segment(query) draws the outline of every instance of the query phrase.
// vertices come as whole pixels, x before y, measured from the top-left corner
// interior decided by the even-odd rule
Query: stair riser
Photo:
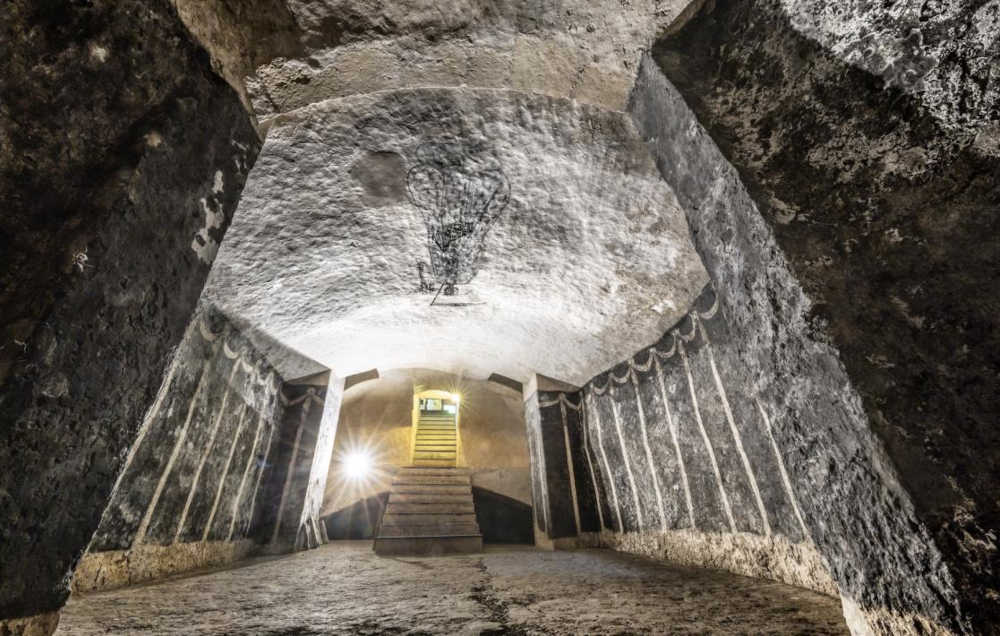
[[[474,513],[474,507],[471,501],[463,504],[445,503],[417,504],[403,503],[389,503],[385,512],[386,515],[401,514],[470,514]]]
[[[476,520],[474,513],[461,514],[419,515],[398,515],[387,512],[384,516],[382,522],[382,528],[396,527],[401,528],[411,528],[416,526],[439,527],[447,527],[459,525],[476,525]]]
[[[480,534],[478,526],[472,522],[468,524],[454,524],[444,525],[440,524],[424,525],[415,525],[403,527],[387,525],[383,525],[380,529],[379,537],[404,537],[427,536],[466,536]]]
[[[470,537],[426,538],[376,539],[374,548],[377,555],[417,555],[430,556],[446,554],[453,554],[474,553],[482,551],[482,536],[474,536]]]
[[[457,504],[467,501],[467,493],[450,495],[430,494],[406,494],[392,493],[389,500],[389,504]]]
[[[398,494],[407,496],[420,497],[431,495],[459,495],[472,494],[472,489],[467,486],[464,488],[438,487],[431,490],[424,488],[393,489],[391,494]]]

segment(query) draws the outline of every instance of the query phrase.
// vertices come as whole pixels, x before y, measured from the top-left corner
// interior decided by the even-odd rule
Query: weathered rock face
[[[278,396],[282,380],[251,344],[218,313],[207,309],[192,321],[134,444],[86,556],[75,574],[74,589],[89,590],[136,582],[204,564],[178,557],[198,549],[214,562],[213,552],[240,555],[219,543],[237,542],[247,537],[264,465],[284,409]],[[121,561],[124,566],[108,566]]]
[[[1000,105],[1000,78],[997,74],[997,47],[1000,42],[1000,5],[994,0],[977,0],[973,2],[916,2],[872,3],[855,1],[833,4],[819,0],[781,0],[781,6],[791,26],[799,33],[818,42],[838,59],[876,75],[887,88],[897,89],[919,101],[924,109],[947,131],[979,135],[994,157],[1000,154],[998,143],[997,110]]]
[[[844,432],[870,426],[889,458],[869,449],[871,469],[894,496],[880,504],[886,519],[857,527],[868,506],[850,506],[857,520],[837,531],[828,521],[813,539],[842,546],[847,535],[873,546],[841,560],[824,550],[847,593],[863,606],[915,612],[954,629],[983,629],[1000,621],[996,584],[1000,564],[994,536],[1000,521],[995,486],[1000,467],[996,413],[1000,412],[997,305],[1000,289],[1000,243],[997,141],[996,2],[942,6],[899,3],[891,9],[856,3],[835,18],[817,3],[725,2],[695,18],[657,48],[656,60],[749,186],[766,225],[751,219],[757,212],[719,212],[720,197],[732,197],[736,182],[707,177],[714,162],[686,128],[663,121],[685,118],[653,84],[636,101],[640,129],[657,140],[662,170],[686,205],[699,249],[720,291],[726,316],[748,338],[746,355],[791,377],[802,372],[803,362],[787,355],[800,345],[775,350],[768,334],[781,335],[767,321],[799,327],[802,337],[834,346],[847,377],[862,400]],[[750,274],[776,261],[779,247],[793,284]],[[897,537],[928,532],[921,552]],[[822,411],[802,402],[799,418],[810,421]],[[851,404],[839,385],[829,385],[829,393]],[[833,440],[853,457],[856,443]],[[834,54],[801,34],[801,30],[832,48]],[[847,65],[846,60],[877,73],[877,77]],[[856,34],[849,24],[868,27]],[[876,585],[872,568],[884,579]],[[777,244],[766,245],[771,231]]]
[[[283,0],[170,0],[190,34],[209,52],[214,70],[238,92],[249,110],[251,102],[246,89],[246,78],[257,68],[278,58],[292,58],[304,55],[305,49],[302,42],[302,32]]]
[[[641,52],[649,47],[657,35],[684,9],[689,0],[541,0],[504,0],[498,3],[475,0],[334,0],[321,2],[287,0],[284,7],[296,25],[303,52],[284,55],[258,67],[246,83],[260,120],[330,98],[369,93],[382,90],[431,86],[458,86],[504,88],[570,98],[619,111],[625,105]]]
[[[672,194],[659,177],[644,145],[623,115],[572,102],[505,91],[426,89],[353,97],[311,106],[276,119],[205,293],[219,306],[345,376],[375,367],[386,369],[428,366],[484,379],[494,372],[520,380],[534,371],[578,383],[663,334],[704,284],[705,277]],[[433,271],[437,250],[453,241],[433,233],[459,211],[481,209],[498,210],[496,216],[456,222],[470,250],[460,252],[472,280],[459,282],[460,296],[435,298],[440,282]],[[450,179],[437,195],[421,196],[412,174],[427,168]],[[505,179],[507,189],[499,193],[495,182]],[[507,206],[491,206],[502,195]]]
[[[794,490],[774,435],[769,411],[750,392],[737,353],[741,343],[733,339],[710,287],[700,295],[690,312],[656,344],[639,352],[574,393],[538,392],[539,431],[534,445],[538,452],[535,486],[536,506],[549,511],[542,527],[550,538],[572,537],[589,532],[604,532],[603,542],[615,548],[682,563],[725,568],[745,575],[775,579],[835,595],[837,590],[809,536],[798,501],[811,494]]]
[[[19,469],[2,471],[0,490],[0,617],[24,616],[57,609],[68,594],[68,574],[91,538],[118,472],[168,365],[170,349],[180,340],[260,143],[235,92],[211,71],[206,54],[191,42],[175,12],[164,2],[15,3],[4,3],[0,54],[5,62],[0,87],[0,199],[6,204],[0,227],[0,463]]]
[[[821,330],[807,319],[810,305],[769,229],[736,173],[711,141],[681,97],[650,60],[643,66],[631,107],[638,126],[652,139],[661,169],[687,207],[693,235],[711,272],[722,312],[735,340],[739,363],[730,367],[736,383],[761,402],[769,417],[794,492],[804,495],[799,502],[811,538],[825,559],[845,601],[845,612],[860,634],[870,626],[880,633],[908,633],[918,628],[941,629],[957,609],[957,596],[935,546],[914,516],[910,498],[899,485],[892,466],[867,423],[862,406],[836,353]],[[854,612],[860,602],[865,610]]]

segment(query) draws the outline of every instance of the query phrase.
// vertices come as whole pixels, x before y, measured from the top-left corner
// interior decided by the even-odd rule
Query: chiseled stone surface
[[[707,279],[671,190],[665,185],[627,117],[575,102],[510,91],[455,89],[401,90],[327,101],[281,116],[274,122],[206,290],[206,297],[282,342],[309,355],[344,376],[370,369],[427,366],[484,378],[494,372],[524,380],[534,371],[578,384],[656,338],[683,313]],[[510,184],[510,202],[486,234],[477,274],[454,301],[421,292],[417,262],[428,262],[427,227],[420,210],[408,200],[406,174],[418,163],[420,147],[436,150],[447,141],[483,170],[501,170]]]
[[[775,419],[801,422],[787,431],[803,490],[818,493],[803,508],[818,505],[814,537],[847,594],[862,608],[917,614],[950,629],[975,634],[1000,624],[997,476],[1000,472],[999,412],[1000,218],[1000,161],[996,154],[997,53],[996,2],[816,3],[746,0],[717,3],[654,48],[655,62],[678,91],[641,80],[633,108],[639,129],[654,141],[662,171],[687,209],[697,245],[721,297],[723,311],[743,344],[751,381],[780,405]],[[811,458],[818,449],[832,459],[829,470]]]
[[[734,339],[711,287],[706,288],[686,315],[653,346],[640,351],[573,394],[539,393],[541,433],[535,437],[536,464],[543,466],[547,482],[540,484],[541,470],[535,472],[536,510],[550,510],[549,519],[538,514],[540,528],[553,538],[576,536],[574,517],[578,513],[582,532],[600,531],[602,545],[679,564],[721,568],[745,575],[776,580],[836,596],[839,592],[812,540],[798,501],[816,496],[787,477],[786,461],[774,435],[774,427],[784,427],[784,421],[772,422],[746,380],[744,364],[738,356],[741,341]],[[567,452],[572,457],[574,470],[568,471]]]
[[[179,551],[197,551],[203,541],[223,542],[246,538],[261,470],[281,421],[283,409],[279,395],[282,380],[242,334],[219,313],[206,308],[195,314],[175,355],[160,391],[152,404],[88,548],[91,555],[106,551],[136,556],[126,580],[155,579],[158,568],[153,562],[156,551],[130,553],[131,548],[175,545]],[[165,563],[163,571],[177,571],[178,566]],[[113,563],[122,559],[109,557]]]
[[[131,549],[94,552],[88,552],[81,560],[75,569],[71,587],[73,593],[83,593],[116,588],[164,578],[178,573],[232,563],[248,557],[255,546],[255,542],[244,539],[233,541],[216,541],[177,543],[165,546],[155,545],[142,545]]]
[[[793,543],[781,535],[764,536],[750,533],[708,533],[685,529],[666,532],[625,533],[601,532],[601,545],[625,552],[668,562],[673,565],[723,569],[738,574],[759,579],[768,579],[808,589],[837,598],[839,593],[820,555],[812,544],[807,542]]]
[[[426,86],[458,86],[506,88],[570,98],[616,110],[623,109],[642,52],[686,6],[689,0],[507,0],[498,3],[476,0],[332,0],[325,2],[287,0],[279,13],[287,12],[298,28],[302,51],[287,53],[259,66],[246,82],[260,120],[328,98],[392,89]]]
[[[50,3],[16,0],[2,4],[0,142],[0,289],[0,466],[0,567],[0,617],[30,616],[58,609],[68,594],[69,575],[93,534],[122,465],[193,310],[220,241],[224,236],[260,142],[236,93],[217,76],[166,0],[135,0]]]
[[[993,0],[920,2],[915,0],[889,3],[867,2],[860,0],[832,3],[821,0],[781,0],[781,5],[796,31],[817,41],[840,59],[880,77],[887,87],[897,88],[919,100],[942,126],[952,131],[969,131],[992,138],[992,154],[1000,156],[1000,127],[996,115],[1000,102],[1000,76],[997,72],[997,51],[1000,44],[1000,2]]]
[[[29,617],[12,619],[0,619],[0,635],[5,636],[50,636],[56,630],[60,617],[60,612],[56,611]]]
[[[837,600],[795,587],[741,577],[721,571],[666,566],[609,551],[543,552],[530,549],[489,549],[482,555],[427,558],[380,558],[371,553],[371,542],[340,542],[283,558],[251,560],[239,568],[145,586],[76,597],[65,607],[57,635],[72,636],[99,633],[159,634],[381,634],[404,633],[459,634],[617,634],[621,633],[720,634],[847,634]]]
[[[833,347],[808,319],[810,303],[737,175],[699,125],[679,95],[650,60],[643,68],[631,108],[638,125],[654,141],[658,161],[668,181],[675,184],[689,211],[689,217],[719,297],[720,310],[735,341],[736,364],[729,366],[735,384],[758,398],[771,419],[773,432],[813,543],[827,562],[841,593],[868,612],[880,608],[913,613],[942,624],[955,609],[958,598],[936,548],[913,514],[912,503],[900,487],[890,463],[866,423],[864,412]],[[894,634],[895,625],[882,625],[878,633]]]

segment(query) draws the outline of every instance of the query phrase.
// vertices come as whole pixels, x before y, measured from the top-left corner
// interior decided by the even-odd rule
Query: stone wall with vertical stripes
[[[73,590],[84,591],[118,586],[156,578],[187,569],[228,562],[246,555],[253,543],[247,539],[265,467],[284,409],[281,396],[282,379],[241,333],[219,313],[207,308],[196,314],[176,352],[156,398],[127,457],[101,521],[89,547],[74,576]]]
[[[552,518],[542,522],[552,539],[601,530],[602,543],[618,549],[685,564],[722,568],[750,576],[770,578],[833,595],[837,592],[822,558],[811,543],[798,502],[803,493],[796,492],[789,480],[781,452],[772,433],[773,422],[766,406],[732,373],[740,363],[712,289],[707,286],[688,314],[657,343],[595,378],[577,393],[539,393],[540,450],[547,456],[539,469],[551,473],[547,495]]]
[[[325,541],[325,536],[310,502],[322,497],[326,484],[326,472],[322,473],[322,484],[312,488],[314,464],[328,466],[339,413],[339,390],[334,397],[333,412],[327,413],[325,401],[329,374],[325,373],[310,381],[285,385],[282,392],[284,407],[283,417],[278,425],[275,442],[269,454],[253,528],[255,539],[262,544],[270,544],[269,551],[280,552],[314,546]]]

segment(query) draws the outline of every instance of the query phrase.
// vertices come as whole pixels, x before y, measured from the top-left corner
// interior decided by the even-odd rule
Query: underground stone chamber
[[[997,2],[837,4],[806,0],[405,2],[274,0],[37,3],[15,0],[4,5],[0,82],[0,265],[0,634],[169,633],[727,633],[989,634],[998,632],[998,273],[1000,6]]]

